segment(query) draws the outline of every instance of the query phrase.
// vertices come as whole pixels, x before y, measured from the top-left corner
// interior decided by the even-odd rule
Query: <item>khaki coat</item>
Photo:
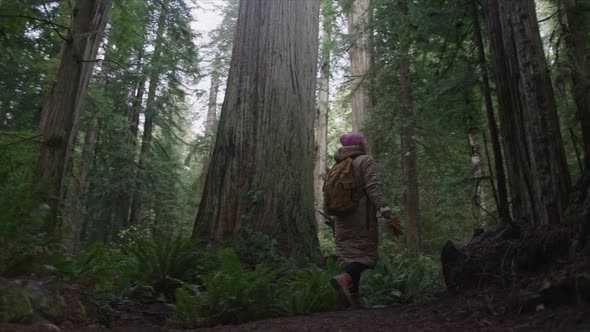
[[[349,214],[336,217],[335,228],[336,256],[341,267],[346,268],[351,262],[357,262],[373,268],[376,264],[378,253],[378,226],[376,213],[379,209],[387,206],[381,187],[373,158],[365,153],[361,146],[346,146],[338,149],[334,156],[336,163],[350,157],[354,158],[352,162],[355,191],[359,200],[358,208]]]

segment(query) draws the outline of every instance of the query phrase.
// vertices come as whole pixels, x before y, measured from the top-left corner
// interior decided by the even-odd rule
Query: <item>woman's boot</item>
[[[340,305],[344,308],[348,308],[352,305],[352,301],[351,297],[350,288],[352,285],[352,278],[346,273],[342,273],[330,279],[330,283],[334,289],[335,288],[338,293]]]

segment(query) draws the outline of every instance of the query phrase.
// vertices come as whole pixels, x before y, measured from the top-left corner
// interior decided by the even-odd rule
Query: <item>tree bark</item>
[[[546,65],[535,12],[535,5],[533,0],[515,2],[504,0],[490,0],[488,8],[490,43],[495,62],[496,82],[506,157],[513,204],[513,212],[515,219],[544,224],[563,221],[565,208],[570,186],[569,174],[566,164],[552,89]]]
[[[65,194],[65,179],[69,169],[69,165],[75,136],[79,122],[79,113],[87,94],[88,85],[92,74],[96,56],[106,24],[108,12],[111,6],[111,0],[77,0],[74,6],[71,28],[67,36],[67,40],[62,43],[60,65],[54,82],[45,98],[40,125],[40,130],[44,144],[40,148],[35,174],[33,182],[35,190],[47,190],[50,195],[49,204],[51,209],[50,214],[45,222],[45,231],[55,234],[60,222],[60,212]]]
[[[522,115],[522,104],[520,98],[519,84],[513,34],[505,32],[500,19],[500,0],[488,0],[488,13],[487,17],[490,48],[494,64],[494,72],[498,101],[500,121],[511,196],[512,212],[514,219],[519,220],[527,219],[536,217],[528,215],[534,211],[531,198],[532,192],[531,184],[533,180],[529,171],[530,165],[526,151],[527,147],[524,130],[520,130],[523,124]]]
[[[372,58],[369,42],[371,31],[369,27],[370,9],[370,0],[353,0],[348,16],[349,29],[349,33],[355,37],[355,41],[350,49],[351,67],[351,85],[352,93],[351,97],[352,117],[352,130],[359,133],[363,128],[365,121],[370,118],[373,108],[368,75],[371,66]],[[365,137],[365,144],[368,152],[371,153],[372,143],[369,137]]]
[[[482,94],[484,98],[489,132],[492,144],[494,169],[496,177],[497,195],[496,199],[498,212],[499,212],[500,222],[510,222],[511,220],[506,183],[506,177],[504,169],[504,164],[499,135],[498,128],[495,117],[494,112],[488,75],[488,69],[482,37],[476,0],[471,0],[469,3],[474,26],[474,40],[478,50],[478,54],[480,69]]]
[[[585,23],[578,5],[580,3],[576,0],[564,0],[565,6],[565,10],[568,24],[567,28],[566,41],[571,66],[572,88],[572,92],[576,105],[578,118],[581,124],[584,146],[584,165],[585,169],[590,169],[590,69],[587,58],[587,53],[585,43]]]
[[[534,176],[535,200],[534,205],[539,211],[539,218],[538,223],[543,224],[565,222],[564,215],[571,189],[571,185],[553,92],[549,71],[547,67],[537,19],[534,0],[513,2],[507,1],[510,6],[505,14],[511,13],[518,62],[525,104],[525,126],[528,130],[527,137],[530,146],[529,155],[532,167],[531,172]]]
[[[418,255],[422,250],[421,228],[419,204],[418,183],[418,174],[416,154],[416,145],[414,135],[414,126],[412,114],[412,90],[410,74],[409,49],[410,42],[406,32],[400,35],[400,90],[401,112],[401,153],[403,176],[402,180],[404,192],[403,199],[405,218],[405,227],[406,241],[409,255],[414,256]],[[399,15],[402,26],[402,31],[407,29],[407,24],[406,20],[407,12],[407,5],[406,0],[398,0],[398,5]]]
[[[162,47],[162,40],[164,35],[166,18],[168,13],[167,8],[170,0],[164,0],[161,4],[161,9],[158,20],[154,50],[150,66],[148,91],[144,116],[145,116],[140,154],[138,164],[138,171],[136,174],[136,186],[132,202],[129,221],[129,225],[133,225],[139,223],[142,217],[143,201],[143,195],[145,188],[144,183],[147,179],[143,174],[146,170],[146,165],[153,135],[154,119],[156,115],[155,105],[156,97],[156,91],[158,87],[160,72],[160,66]]]
[[[323,209],[323,185],[326,174],[327,160],[327,134],[329,103],[330,75],[330,64],[332,25],[332,5],[330,0],[323,2],[323,20],[322,24],[323,32],[323,40],[320,64],[320,76],[318,90],[318,106],[316,130],[316,150],[314,176],[314,194],[316,201],[316,222],[318,225],[324,222],[324,217],[318,211]]]
[[[192,236],[205,236],[213,243],[238,232],[243,221],[249,221],[254,229],[272,236],[283,254],[297,258],[315,256],[319,253],[313,209],[313,132],[316,66],[318,48],[319,0],[296,1],[286,0],[241,0],[239,8],[236,36],[225,98],[215,145],[205,184],[204,192]]]
[[[77,174],[72,192],[72,198],[70,208],[68,229],[64,238],[65,245],[69,252],[77,257],[79,246],[81,228],[85,206],[85,198],[88,176],[90,173],[93,162],[94,152],[95,147],[99,130],[99,125],[100,115],[97,111],[94,115],[87,130],[84,143]]]

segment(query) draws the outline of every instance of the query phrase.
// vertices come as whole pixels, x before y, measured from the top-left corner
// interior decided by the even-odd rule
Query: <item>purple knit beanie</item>
[[[361,145],[363,142],[363,136],[359,133],[354,132],[350,133],[344,134],[340,137],[340,142],[342,146],[346,146]]]

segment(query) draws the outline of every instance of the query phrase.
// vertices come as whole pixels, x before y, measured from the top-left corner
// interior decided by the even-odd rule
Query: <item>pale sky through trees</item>
[[[211,58],[207,53],[209,52],[205,49],[206,44],[210,42],[209,33],[217,27],[221,22],[223,15],[222,11],[227,4],[227,0],[194,0],[194,5],[192,10],[192,14],[195,19],[190,25],[198,34],[197,44],[199,47],[200,58],[204,61],[200,63],[202,79],[199,82],[196,88],[201,92],[206,92],[190,96],[189,101],[192,106],[193,115],[191,128],[195,134],[202,134],[204,130],[204,125],[208,102],[208,94],[210,86],[210,64]],[[224,96],[225,86],[221,86],[218,98],[218,103],[222,103]]]

